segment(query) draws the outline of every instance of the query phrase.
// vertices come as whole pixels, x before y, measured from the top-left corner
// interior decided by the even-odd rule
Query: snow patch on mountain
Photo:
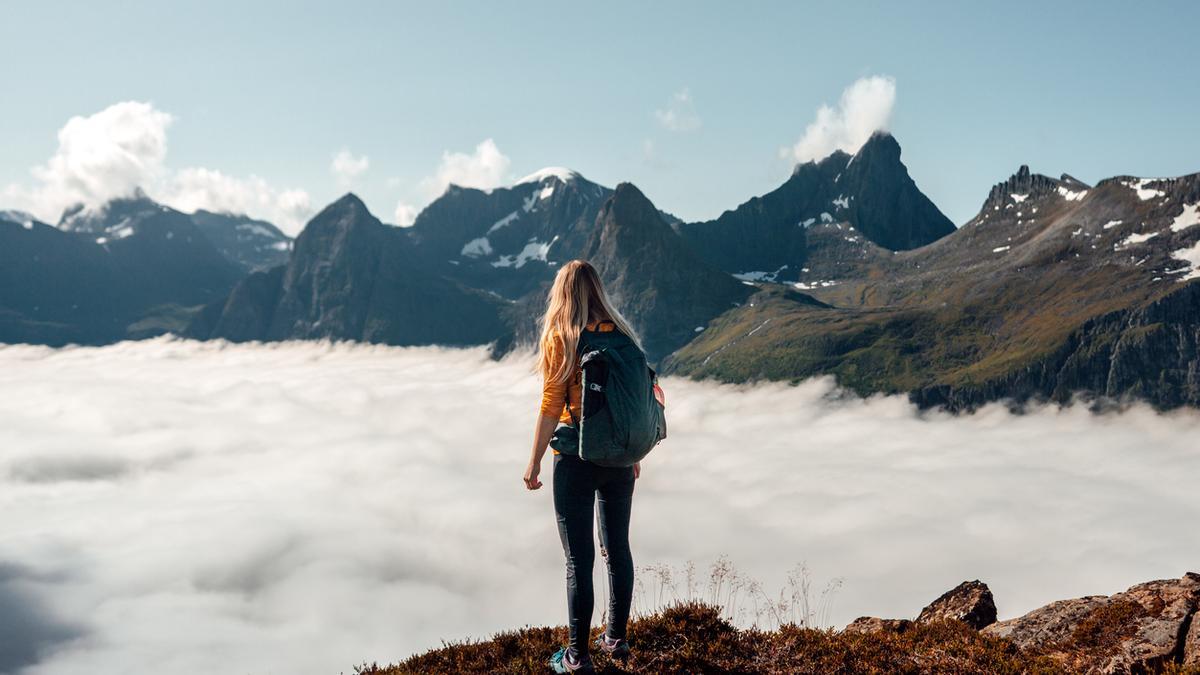
[[[1188,273],[1181,277],[1180,282],[1196,278],[1200,278],[1200,241],[1198,241],[1190,247],[1174,251],[1170,254],[1172,258],[1185,262],[1189,267],[1183,269],[1189,269]]]
[[[136,232],[131,224],[131,219],[127,217],[107,229],[110,239],[114,240],[119,239],[123,239],[133,235]]]
[[[555,236],[551,241],[547,243],[531,239],[520,252],[515,255],[502,255],[490,264],[494,267],[513,267],[518,269],[528,262],[535,260],[546,261],[548,252],[553,243],[557,240],[559,236]]]
[[[1200,224],[1200,202],[1188,205],[1185,205],[1180,215],[1175,217],[1170,227],[1171,231],[1175,232],[1179,232],[1195,225]]]
[[[563,167],[545,167],[526,176],[516,181],[513,185],[520,185],[530,183],[539,183],[548,178],[554,178],[565,183],[569,182],[580,177],[580,174],[570,169]]]
[[[757,271],[742,272],[733,274],[734,277],[745,282],[775,282],[778,275],[789,266],[785,264],[773,272]]]
[[[1158,235],[1158,231],[1146,234],[1136,233],[1130,235],[1123,240],[1118,246],[1123,247],[1140,244],[1149,240]]]
[[[480,257],[490,255],[493,251],[489,241],[486,237],[480,237],[467,242],[461,250],[460,255],[468,257]]]
[[[487,234],[490,234],[506,226],[519,219],[519,212],[514,211],[503,218],[497,221],[487,230]]]
[[[1058,186],[1056,189],[1061,196],[1068,201],[1080,201],[1085,197],[1088,191],[1086,190],[1071,190],[1063,186]]]
[[[819,280],[821,281],[803,282],[796,282],[791,285],[798,290],[814,290],[837,285],[839,282],[832,280]]]
[[[1028,194],[1010,194],[1010,196],[1014,202],[1019,203],[1023,202],[1028,198]]]
[[[1140,200],[1145,201],[1153,198],[1166,196],[1164,191],[1146,187],[1149,183],[1161,181],[1165,179],[1153,178],[1142,178],[1130,181],[1123,181],[1122,184],[1134,190]]]
[[[275,234],[261,225],[254,223],[243,223],[236,226],[237,230],[265,238],[276,238]]]

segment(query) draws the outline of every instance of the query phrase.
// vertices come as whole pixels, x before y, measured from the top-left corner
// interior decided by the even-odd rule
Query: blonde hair
[[[548,304],[542,323],[542,329],[539,341],[538,370],[548,382],[566,382],[573,374],[577,358],[576,352],[581,331],[591,319],[609,319],[616,325],[617,329],[632,339],[641,348],[640,341],[629,324],[611,302],[594,267],[585,260],[572,260],[564,265],[557,273],[548,297]],[[561,348],[555,341],[559,341],[566,357],[559,361],[551,358],[551,352]]]

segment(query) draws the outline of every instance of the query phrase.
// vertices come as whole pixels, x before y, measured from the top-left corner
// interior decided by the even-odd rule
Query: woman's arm
[[[530,460],[523,479],[528,490],[538,490],[543,484],[538,479],[542,460],[547,449],[548,444],[558,423],[558,417],[539,412],[536,424],[533,447]]]

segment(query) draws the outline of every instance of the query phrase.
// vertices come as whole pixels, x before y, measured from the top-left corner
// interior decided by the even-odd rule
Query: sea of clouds
[[[548,487],[531,494],[522,485],[540,392],[527,354],[491,362],[484,351],[310,343],[235,345],[162,339],[97,348],[0,347],[0,670],[38,673],[155,672],[337,673],[365,661],[391,662],[440,643],[533,624],[560,624],[565,616],[562,561]],[[931,599],[966,578],[988,581],[1004,618],[1066,596],[1116,592],[1142,580],[1178,576],[1200,565],[1200,542],[1191,531],[1199,518],[1200,413],[1162,414],[1140,407],[1099,417],[1080,407],[1038,409],[1019,417],[996,405],[969,417],[917,412],[903,397],[841,398],[828,381],[739,387],[666,378],[670,436],[647,460],[634,497],[633,544],[637,564],[706,565],[726,554],[741,572],[776,590],[793,564],[806,560],[819,586],[835,576],[845,579],[829,618],[839,626],[860,615],[912,616]]]

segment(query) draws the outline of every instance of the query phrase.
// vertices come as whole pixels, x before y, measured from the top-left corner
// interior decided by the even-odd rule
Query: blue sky
[[[1115,174],[1174,175],[1200,171],[1200,79],[1195,72],[1200,3],[691,3],[421,3],[171,2],[76,3],[7,1],[0,5],[0,89],[5,97],[0,122],[0,187],[10,202],[20,202],[39,186],[30,168],[46,165],[58,148],[56,134],[72,116],[89,116],[122,101],[142,101],[169,115],[162,171],[205,168],[240,184],[257,176],[259,189],[304,191],[315,209],[351,188],[382,218],[390,221],[399,202],[419,207],[428,201],[446,152],[471,154],[487,138],[505,159],[497,175],[506,181],[546,165],[566,165],[603,184],[633,181],[660,207],[689,220],[709,218],[783,182],[793,163],[780,152],[798,141],[822,104],[836,105],[844,89],[863,76],[888,76],[896,83],[890,124],[916,183],[959,225],[974,215],[989,187],[1025,163],[1042,174],[1070,173],[1088,182]],[[368,166],[351,178],[330,171],[334,154],[344,149]],[[678,113],[669,126],[659,117],[675,104]]]

